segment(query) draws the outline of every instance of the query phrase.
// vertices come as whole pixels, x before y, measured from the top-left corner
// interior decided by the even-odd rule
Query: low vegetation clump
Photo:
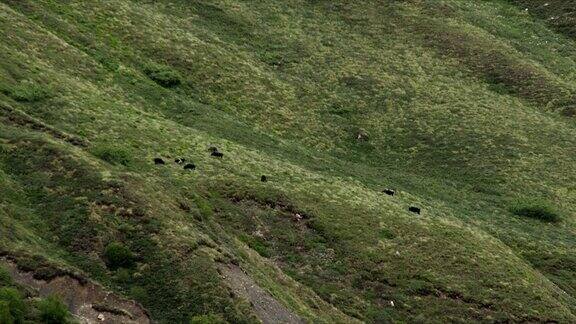
[[[182,82],[181,77],[179,73],[163,65],[152,64],[145,67],[144,73],[153,81],[163,87],[168,88],[173,88],[180,85]]]
[[[553,206],[548,203],[539,201],[527,202],[522,202],[522,201],[514,204],[511,208],[511,210],[515,215],[530,218],[539,220],[544,222],[553,223],[558,222],[561,220],[560,216]]]
[[[14,321],[12,314],[10,312],[10,308],[8,303],[4,301],[0,301],[0,323],[12,324]]]
[[[40,101],[48,97],[49,97],[49,91],[44,87],[40,85],[30,82],[23,82],[8,90],[8,96],[15,100],[19,102],[31,103]]]
[[[56,297],[52,296],[42,300],[38,304],[38,309],[40,313],[40,318],[43,323],[48,324],[62,324],[71,323],[70,315],[67,308],[65,304]]]
[[[0,268],[0,287],[5,286],[12,284],[12,279],[10,275],[7,270],[1,267]]]
[[[227,322],[220,316],[211,314],[209,315],[201,315],[195,316],[190,320],[189,324],[223,324]]]
[[[26,313],[26,305],[20,292],[14,288],[3,287],[5,288],[0,288],[0,323],[21,323],[24,321],[24,317]]]
[[[105,146],[100,146],[93,149],[93,154],[103,160],[111,164],[118,165],[128,166],[130,164],[131,160],[130,154],[125,150],[121,148],[117,147]]]
[[[107,264],[110,269],[115,270],[120,268],[124,268],[128,269],[133,267],[135,263],[135,257],[133,253],[124,245],[118,242],[114,242],[109,244],[106,248],[104,254]]]

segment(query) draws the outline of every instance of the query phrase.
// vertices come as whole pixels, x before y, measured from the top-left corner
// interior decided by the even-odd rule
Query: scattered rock
[[[191,209],[188,203],[184,201],[180,201],[179,204],[180,209],[186,212],[190,212],[191,210]]]
[[[304,217],[300,214],[299,213],[295,213],[293,216],[293,220],[297,222],[300,222],[303,218]]]
[[[366,131],[362,130],[360,130],[357,134],[356,139],[359,141],[368,141],[369,137],[368,133]]]
[[[253,234],[255,236],[260,238],[264,238],[265,235],[263,234],[261,230],[257,229],[259,230],[254,231]]]

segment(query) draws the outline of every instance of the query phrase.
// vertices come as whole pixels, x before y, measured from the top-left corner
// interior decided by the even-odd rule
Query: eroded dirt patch
[[[263,323],[305,323],[305,321],[289,310],[267,292],[255,283],[253,279],[248,276],[241,268],[235,265],[230,264],[219,266],[224,279],[235,294],[247,300],[253,305],[254,311]]]
[[[140,305],[133,301],[122,298],[110,292],[104,290],[104,288],[92,282],[83,282],[70,276],[65,275],[55,277],[47,281],[35,279],[33,272],[19,270],[16,264],[6,259],[0,259],[0,264],[9,270],[15,282],[33,289],[42,297],[46,297],[50,295],[58,295],[69,308],[71,313],[82,323],[88,324],[97,323],[111,324],[120,323],[125,323],[129,324],[136,323],[152,323],[146,311]]]

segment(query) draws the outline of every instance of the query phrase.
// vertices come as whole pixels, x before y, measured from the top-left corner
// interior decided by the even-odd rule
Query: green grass
[[[19,84],[15,86],[11,89],[5,91],[8,96],[15,100],[19,102],[31,103],[40,101],[47,98],[49,95],[49,91],[45,88],[40,85],[32,83],[27,81],[24,81]]]
[[[115,165],[120,165],[127,166],[130,164],[131,158],[129,153],[121,148],[106,146],[101,146],[95,148],[92,153],[99,158],[105,161]]]
[[[153,81],[163,87],[168,88],[172,88],[177,86],[181,84],[181,78],[178,73],[168,68],[168,67],[155,64],[154,65],[150,64],[151,65],[146,66],[144,70],[145,74]]]
[[[576,4],[573,0],[565,0],[567,1],[559,0],[550,1],[538,0],[533,1],[527,0],[510,0],[510,2],[514,3],[523,8],[528,12],[536,17],[546,20],[551,27],[568,36],[576,39],[576,18],[574,11]]]
[[[0,1],[0,247],[32,270],[50,276],[46,263],[80,271],[118,293],[142,302],[156,321],[168,323],[221,320],[233,323],[255,322],[254,310],[243,299],[230,295],[218,270],[219,262],[235,262],[283,304],[310,322],[404,322],[547,321],[572,322],[576,320],[576,285],[574,269],[576,194],[574,118],[570,117],[576,94],[576,41],[571,37],[568,14],[560,25],[546,18],[564,12],[565,6],[552,0],[546,10],[536,2],[440,0],[408,1],[163,1]],[[197,165],[195,172],[185,172],[173,159],[183,157]],[[523,204],[511,211],[511,201],[530,201],[534,196],[546,200],[547,204]],[[225,154],[222,160],[210,157],[208,147],[215,145]],[[421,217],[406,210],[412,205],[423,208]],[[108,250],[112,241],[121,243],[114,256]],[[152,158],[163,157],[168,164],[155,167]],[[382,188],[396,188],[396,196],[383,195]]]
[[[535,219],[540,220],[544,222],[554,223],[559,222],[561,218],[557,211],[549,204],[545,202],[533,201],[527,201],[523,202],[516,202],[514,206],[510,210],[516,215]]]

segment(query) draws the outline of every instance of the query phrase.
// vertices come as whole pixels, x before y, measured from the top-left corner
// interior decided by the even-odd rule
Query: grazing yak
[[[175,161],[175,163],[180,164],[182,164],[186,162],[186,159],[184,158],[176,158]]]
[[[154,158],[154,160],[153,160],[155,165],[164,165],[165,163],[163,159],[161,158]]]
[[[261,182],[267,182],[267,176],[263,175],[261,177]]]
[[[395,190],[391,189],[384,189],[382,192],[390,196],[394,196],[395,194]]]
[[[409,206],[409,211],[414,213],[419,214],[421,213],[421,209],[417,207],[411,206],[410,208]]]
[[[183,168],[185,169],[183,170],[195,170],[196,168],[195,164],[191,163],[186,164]]]
[[[224,154],[218,151],[213,151],[211,154],[211,156],[219,158],[221,158],[225,155]]]

